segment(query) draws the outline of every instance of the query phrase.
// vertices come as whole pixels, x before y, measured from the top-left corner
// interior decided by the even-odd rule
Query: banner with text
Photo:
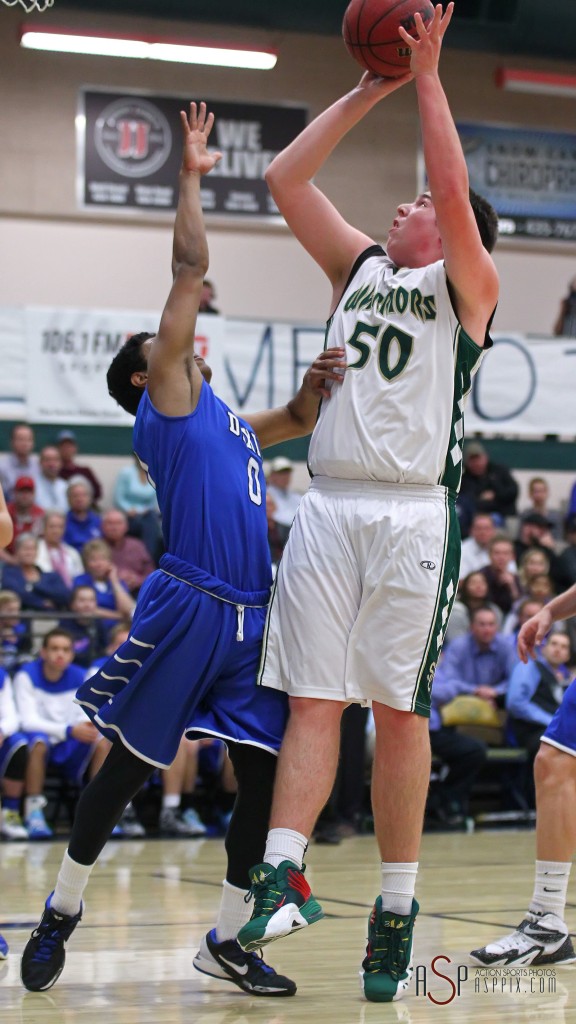
[[[177,203],[182,134],[179,111],[189,109],[190,98],[84,88],[80,91],[78,127],[78,198],[80,207],[124,211],[174,211]],[[204,213],[238,217],[282,220],[263,178],[270,161],[307,125],[307,107],[206,100],[208,109],[216,115],[209,145],[223,154],[220,162],[202,181],[201,199]]]
[[[156,331],[159,313],[124,310],[91,311],[74,309],[31,307],[24,309],[0,307],[0,358],[5,369],[0,386],[0,419],[26,418],[36,423],[127,425],[133,422],[107,394],[106,371],[113,357],[133,329]],[[465,413],[466,433],[536,437],[546,434],[576,435],[576,339],[556,339],[501,332],[494,335],[494,349],[487,353],[475,378]],[[320,325],[251,321],[206,315],[197,318],[196,347],[213,368],[213,389],[228,405],[244,415],[285,404],[297,391],[305,370],[324,346],[324,327]]]

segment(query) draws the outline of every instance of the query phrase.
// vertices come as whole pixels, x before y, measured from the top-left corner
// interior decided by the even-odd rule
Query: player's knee
[[[551,787],[555,788],[565,780],[573,775],[576,768],[576,760],[571,756],[547,743],[541,743],[534,764],[534,776],[537,787],[542,788]]]

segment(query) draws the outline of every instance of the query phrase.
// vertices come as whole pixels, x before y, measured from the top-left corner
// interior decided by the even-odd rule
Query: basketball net
[[[53,5],[54,0],[0,0],[7,6],[15,6],[19,3],[27,13],[31,13],[36,10],[41,13]]]

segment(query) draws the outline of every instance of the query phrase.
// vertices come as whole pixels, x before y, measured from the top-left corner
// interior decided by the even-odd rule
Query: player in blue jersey
[[[254,995],[293,996],[297,987],[258,958],[241,950],[234,938],[250,912],[245,902],[247,869],[264,850],[276,759],[288,711],[284,695],[255,686],[271,580],[261,448],[312,431],[321,396],[327,396],[327,383],[341,380],[343,351],[323,352],[308,371],[298,394],[284,407],[254,415],[248,423],[237,416],[210,390],[208,368],[194,353],[195,323],[209,258],[200,201],[200,177],[210,171],[221,155],[206,148],[214,116],[192,103],[189,117],[182,113],[184,144],[173,252],[173,282],[157,335],[139,334],[130,339],[115,358],[108,372],[109,391],[135,417],[134,448],[157,492],[162,515],[166,554],[140,590],[130,636],[107,663],[79,689],[77,699],[113,746],[103,767],[80,799],[68,850],[40,923],[28,943],[22,961],[22,981],[33,992],[50,988],[64,967],[64,945],[82,916],[82,894],[95,861],[124,809],[155,768],[170,766],[184,733],[217,736],[228,742],[239,791],[226,839],[228,866],[217,925],[203,940],[194,962],[199,971],[233,982]]]

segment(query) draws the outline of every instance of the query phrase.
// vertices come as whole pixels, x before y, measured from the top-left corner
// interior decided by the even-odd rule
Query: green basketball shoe
[[[414,898],[410,916],[403,916],[382,909],[382,899],[379,895],[369,918],[367,950],[360,975],[363,992],[367,1001],[380,1002],[394,1001],[403,997],[410,983],[413,971],[412,960],[412,944],[415,919],[420,906]]]
[[[276,868],[266,863],[253,867],[250,872],[251,885],[247,900],[253,897],[254,907],[250,921],[239,930],[237,940],[242,948],[249,953],[273,941],[316,922],[324,916],[322,908],[312,895],[311,890],[304,876],[305,864],[300,871],[293,862],[285,860]]]

